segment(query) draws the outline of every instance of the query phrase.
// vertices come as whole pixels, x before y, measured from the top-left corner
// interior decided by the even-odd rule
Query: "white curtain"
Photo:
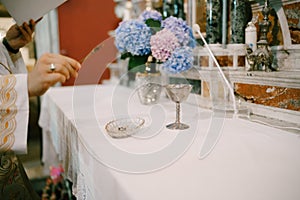
[[[37,60],[42,54],[47,53],[60,53],[59,40],[58,18],[57,10],[55,9],[49,12],[49,13],[45,15],[41,21],[37,23],[35,33],[35,42],[36,54]],[[56,86],[60,86],[62,84],[58,83],[57,82]]]
[[[54,9],[44,16],[42,20],[37,24],[35,33],[36,51],[36,55],[38,59],[42,54],[49,52],[50,53],[59,53],[59,37],[58,22],[58,18],[57,11],[58,10]]]

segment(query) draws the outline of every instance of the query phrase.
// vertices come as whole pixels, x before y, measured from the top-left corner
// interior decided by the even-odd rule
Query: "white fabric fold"
[[[12,148],[12,150],[16,152],[14,153],[20,154],[27,153],[27,134],[28,130],[29,112],[29,102],[27,84],[23,84],[28,82],[27,81],[27,74],[21,74],[19,75],[15,75],[17,79],[17,82],[15,88],[18,94],[16,104],[17,108],[16,123],[16,127],[14,135],[15,135],[15,142]]]
[[[24,61],[20,52],[16,54],[12,54],[7,51],[5,47],[1,41],[0,46],[0,61],[3,65],[0,65],[0,76],[4,79],[10,75],[10,71],[16,79],[15,85],[9,98],[13,99],[15,106],[10,108],[17,111],[16,115],[14,116],[15,120],[14,130],[13,135],[14,133],[14,142],[12,148],[10,149],[16,152],[14,153],[21,154],[27,153],[27,138],[29,111],[29,101],[27,83],[27,70]],[[0,102],[1,104],[4,102]]]

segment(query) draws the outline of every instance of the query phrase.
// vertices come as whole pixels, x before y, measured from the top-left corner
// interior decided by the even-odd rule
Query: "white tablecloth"
[[[44,135],[44,161],[52,162],[53,155],[50,150],[51,145],[63,164],[68,178],[73,182],[74,191],[79,199],[116,200],[204,200],[300,200],[300,139],[299,135],[237,118],[228,118],[216,117],[211,111],[202,109],[198,106],[192,105],[197,103],[197,95],[190,95],[187,103],[182,103],[182,121],[190,125],[190,129],[183,131],[174,131],[166,129],[165,125],[175,120],[175,104],[166,98],[162,98],[159,104],[151,106],[140,105],[135,91],[126,88],[100,85],[52,88],[43,98],[40,120]],[[114,139],[109,137],[105,131],[104,127],[106,123],[114,119],[127,116],[134,117],[138,116],[143,117],[146,121],[144,128],[134,136],[122,139]],[[219,139],[211,153],[207,157],[200,159],[201,147],[209,136],[210,130],[219,128]]]

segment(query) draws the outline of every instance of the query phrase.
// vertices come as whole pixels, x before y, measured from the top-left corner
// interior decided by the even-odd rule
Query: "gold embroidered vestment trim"
[[[7,75],[5,76],[1,76],[0,79],[0,89],[1,87],[0,94],[0,148],[0,152],[5,152],[11,149],[14,143],[15,139],[14,132],[16,128],[16,120],[17,108],[16,103],[17,97],[17,93],[15,89],[16,81],[16,77],[13,75]]]

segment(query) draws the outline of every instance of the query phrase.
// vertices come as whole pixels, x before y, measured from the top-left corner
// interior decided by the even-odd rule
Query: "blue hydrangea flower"
[[[139,19],[145,22],[147,19],[151,19],[156,20],[161,22],[162,21],[162,17],[161,13],[155,10],[146,10],[140,14]]]
[[[151,51],[150,46],[151,30],[143,21],[137,20],[127,20],[129,21],[124,21],[120,23],[118,27],[115,31],[115,44],[118,50],[122,53],[128,52],[132,54],[133,55],[146,55],[150,53]]]
[[[196,46],[196,42],[192,32],[192,30],[183,19],[171,16],[162,21],[162,27],[168,29],[175,34],[178,39],[180,44],[184,46],[188,46],[193,48]]]
[[[179,47],[174,50],[171,56],[167,61],[162,64],[162,69],[166,71],[168,73],[174,73],[172,74],[180,73],[189,69],[193,66],[193,53],[191,48],[186,46],[182,47]]]

